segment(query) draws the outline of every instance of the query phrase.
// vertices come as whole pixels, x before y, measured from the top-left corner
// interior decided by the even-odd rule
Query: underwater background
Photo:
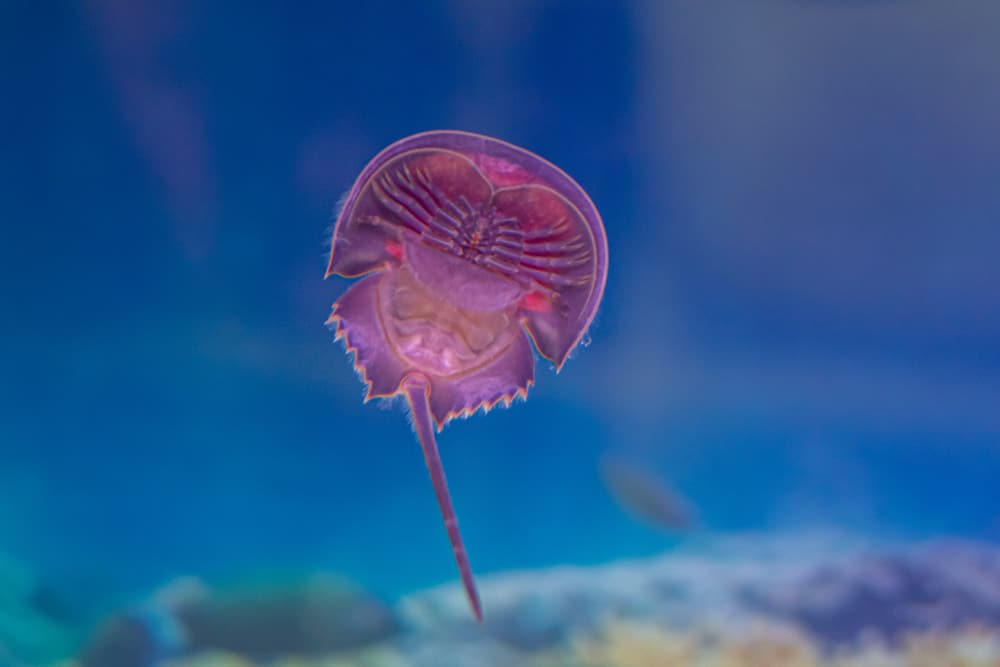
[[[549,158],[587,189],[605,220],[611,263],[603,304],[586,340],[558,375],[543,359],[527,401],[449,424],[438,440],[472,565],[478,576],[612,563],[723,549],[735,559],[764,545],[793,564],[827,545],[888,544],[903,550],[955,542],[1000,559],[1000,359],[1000,4],[989,1],[826,0],[566,2],[556,0],[252,3],[101,0],[55,3],[0,3],[0,267],[0,565],[0,641],[0,665],[47,664],[78,654],[102,622],[183,576],[223,587],[331,571],[387,605],[458,579],[429,480],[402,404],[363,404],[363,386],[324,322],[350,280],[323,278],[334,207],[369,159],[394,140],[428,129],[462,129],[500,138]],[[655,525],[630,513],[628,490],[609,488],[601,463],[611,456],[630,461],[698,516],[694,525]],[[69,632],[57,643],[25,620],[37,613]],[[484,612],[502,607],[500,585],[486,585]],[[994,602],[974,621],[1000,620],[1000,592]],[[455,664],[493,664],[472,656]]]

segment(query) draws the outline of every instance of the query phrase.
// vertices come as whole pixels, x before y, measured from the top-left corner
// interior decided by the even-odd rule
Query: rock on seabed
[[[1000,629],[1000,546],[984,543],[944,540],[914,545],[868,543],[832,534],[803,537],[756,537],[716,538],[653,558],[589,567],[565,567],[486,576],[480,582],[487,619],[480,628],[470,620],[461,588],[451,585],[417,593],[400,601],[400,615],[413,633],[431,642],[480,636],[520,651],[536,651],[555,646],[568,638],[594,633],[612,620],[630,619],[680,631],[718,627],[732,632],[761,623],[785,625],[808,636],[827,651],[877,638],[891,644],[912,633],[955,630],[974,625]]]

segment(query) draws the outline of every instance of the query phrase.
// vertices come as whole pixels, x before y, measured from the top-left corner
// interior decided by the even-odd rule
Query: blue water
[[[596,463],[602,452],[624,451],[645,461],[692,502],[710,531],[783,531],[822,527],[917,539],[939,535],[1000,538],[996,483],[1000,468],[1000,209],[1000,44],[991,33],[1000,11],[986,2],[922,7],[909,3],[776,2],[750,11],[738,3],[503,2],[349,3],[144,3],[5,3],[1,10],[0,267],[0,549],[43,569],[105,572],[124,588],[145,588],[187,572],[221,579],[264,569],[322,568],[340,571],[389,596],[456,578],[423,461],[400,406],[361,405],[362,386],[323,322],[347,280],[322,281],[331,210],[368,158],[393,140],[425,129],[458,128],[498,136],[554,160],[586,188],[604,214],[611,252],[609,286],[591,339],[558,376],[543,362],[528,402],[448,426],[439,443],[474,567],[479,573],[654,554],[677,543],[625,515],[601,486]]]

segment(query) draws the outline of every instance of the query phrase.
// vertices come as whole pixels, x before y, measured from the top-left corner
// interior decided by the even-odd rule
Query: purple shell
[[[531,152],[496,139],[461,131],[431,131],[407,137],[382,150],[363,170],[350,191],[336,220],[327,273],[351,277],[408,265],[418,282],[458,307],[478,312],[513,310],[512,317],[523,324],[540,354],[560,367],[590,325],[602,297],[608,266],[606,234],[599,214],[585,191],[560,169]],[[393,394],[397,388],[380,386],[372,396]]]

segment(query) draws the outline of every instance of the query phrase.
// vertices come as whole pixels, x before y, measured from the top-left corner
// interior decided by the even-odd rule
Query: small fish
[[[673,490],[666,481],[635,463],[631,463],[620,457],[607,455],[600,460],[600,476],[611,496],[624,510],[662,530],[674,533],[690,531],[699,525],[694,512],[689,503]]]
[[[534,380],[534,350],[560,369],[586,332],[602,300],[608,269],[607,239],[600,215],[585,191],[563,171],[533,153],[494,138],[460,131],[431,131],[404,138],[378,153],[358,176],[337,217],[326,276],[363,277],[335,302],[327,323],[345,343],[367,388],[366,400],[405,395],[469,603],[476,620],[482,621],[482,607],[452,504],[435,437],[449,420],[525,397]]]

